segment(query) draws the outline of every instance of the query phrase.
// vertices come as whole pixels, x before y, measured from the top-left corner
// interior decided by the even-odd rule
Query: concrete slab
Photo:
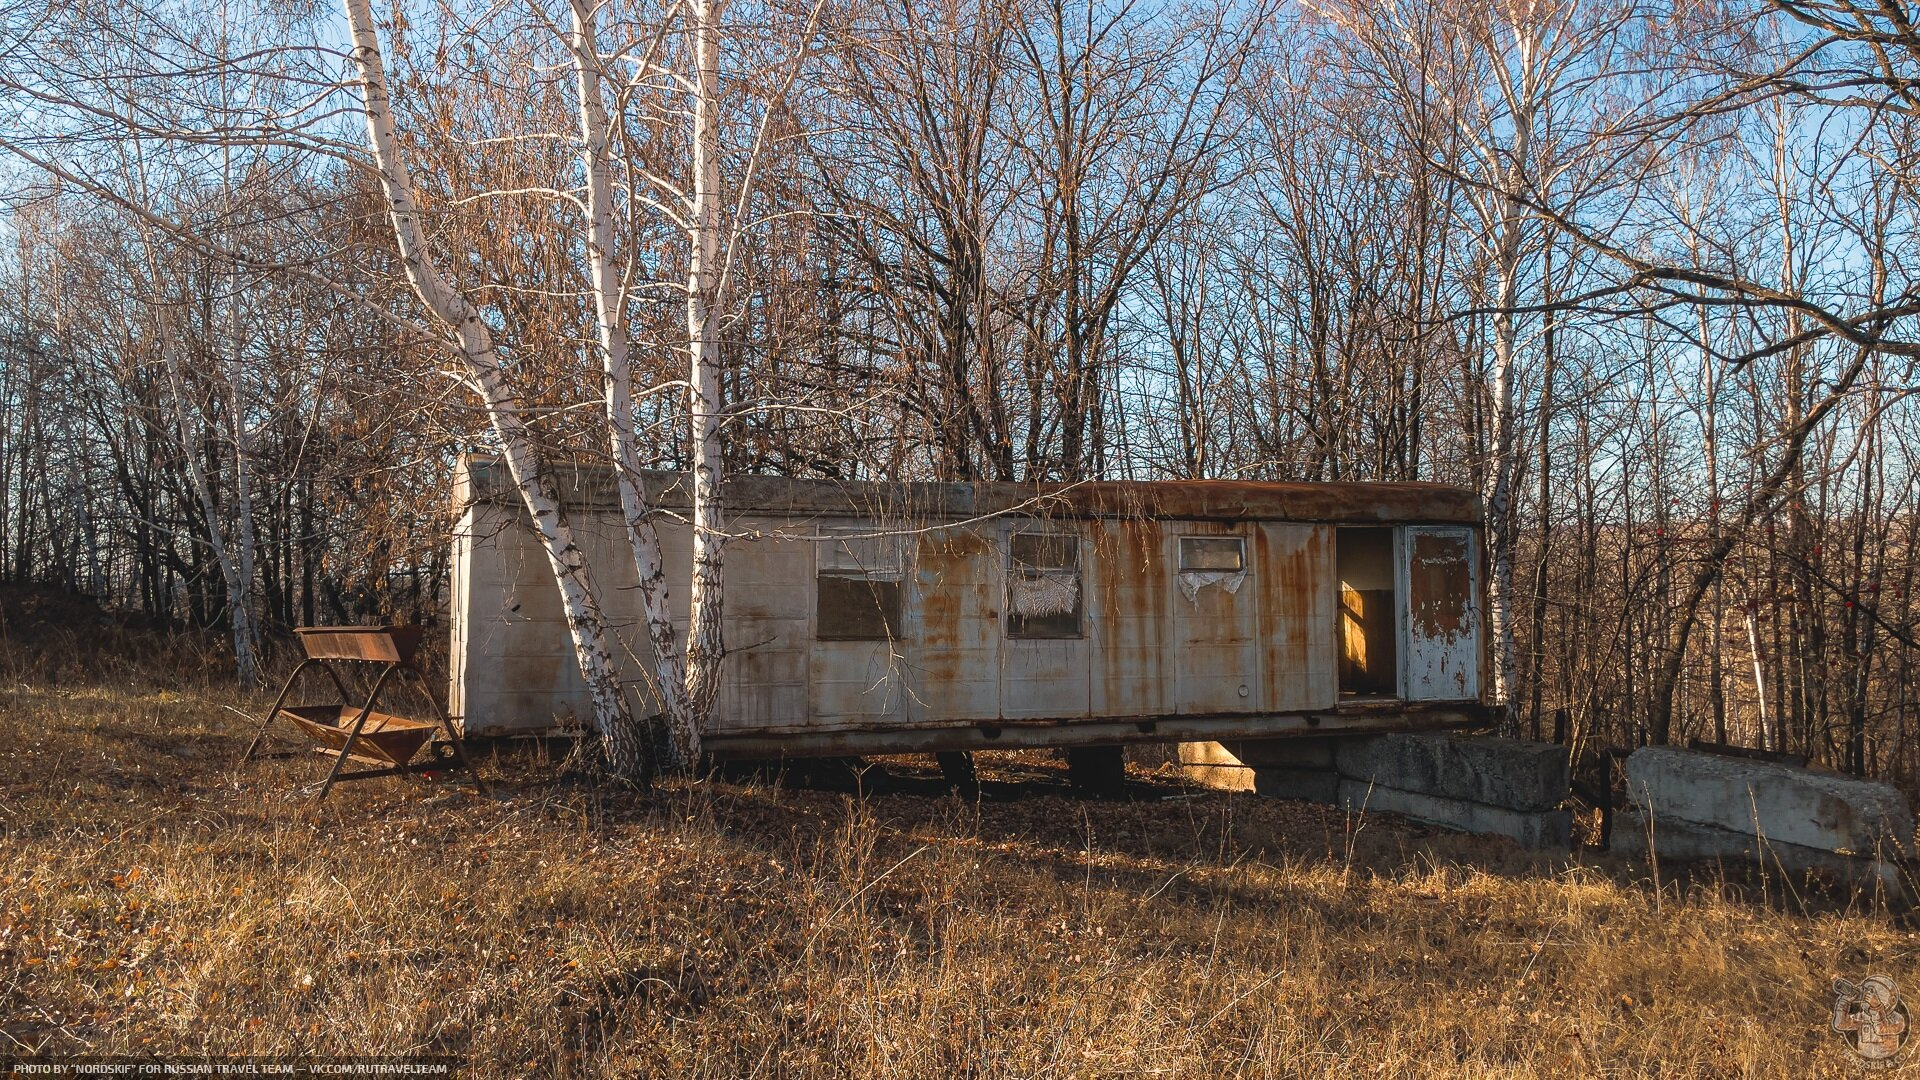
[[[1339,805],[1346,809],[1363,812],[1388,812],[1458,831],[1509,837],[1525,848],[1564,851],[1571,849],[1571,812],[1563,810],[1522,811],[1383,786],[1344,778],[1338,788]]]
[[[1752,833],[1740,833],[1676,819],[1656,817],[1650,832],[1644,811],[1629,807],[1615,812],[1610,847],[1614,853],[1642,859],[1654,857],[1664,861],[1693,862],[1755,863],[1769,869],[1799,874],[1818,870],[1854,887],[1880,890],[1893,902],[1904,904],[1909,894],[1899,865],[1884,859],[1846,855],[1776,840],[1763,840]]]
[[[1647,747],[1633,752],[1626,765],[1628,797],[1657,821],[1680,821],[1828,852],[1906,857],[1913,855],[1914,817],[1905,797],[1889,785],[1773,763],[1663,747]]]
[[[1401,790],[1430,794],[1450,799],[1527,812],[1554,810],[1569,793],[1569,757],[1565,746],[1486,736],[1455,736],[1439,733],[1389,735],[1343,741],[1336,750],[1337,767],[1346,778]]]

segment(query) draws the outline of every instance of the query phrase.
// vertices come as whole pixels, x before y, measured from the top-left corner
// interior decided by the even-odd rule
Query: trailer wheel
[[[1109,797],[1121,795],[1125,791],[1126,777],[1124,748],[1119,746],[1069,747],[1067,754],[1069,783],[1077,792],[1098,797]]]

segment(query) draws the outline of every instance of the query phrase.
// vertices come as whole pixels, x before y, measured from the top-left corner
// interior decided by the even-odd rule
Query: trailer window
[[[1179,557],[1179,570],[1183,572],[1192,571],[1215,571],[1234,572],[1246,569],[1244,539],[1240,537],[1217,537],[1187,536],[1180,538]]]
[[[1012,534],[1009,539],[1007,577],[1006,636],[1019,639],[1069,639],[1082,637],[1083,598],[1079,537],[1069,534],[1029,532]]]
[[[821,640],[860,641],[896,639],[901,625],[903,561],[898,537],[851,537],[827,541],[821,549],[817,580],[816,637]]]

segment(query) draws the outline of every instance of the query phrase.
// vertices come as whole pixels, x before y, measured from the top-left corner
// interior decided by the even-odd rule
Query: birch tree
[[[502,449],[511,479],[537,530],[558,588],[575,653],[592,703],[592,720],[612,769],[621,776],[643,776],[651,765],[646,735],[635,722],[613,653],[613,645],[593,576],[560,505],[553,479],[526,423],[521,400],[497,354],[493,332],[483,309],[442,273],[423,224],[422,212],[397,130],[384,59],[369,0],[344,0],[371,162],[387,206],[394,241],[408,281],[423,308],[442,331],[437,336],[456,351]]]
[[[1457,161],[1430,159],[1425,166],[1455,175],[1462,207],[1488,277],[1483,307],[1491,325],[1485,391],[1488,420],[1479,475],[1488,517],[1488,631],[1494,642],[1494,696],[1504,704],[1516,697],[1514,553],[1517,525],[1514,508],[1523,416],[1516,393],[1526,335],[1521,309],[1537,296],[1539,276],[1534,265],[1548,224],[1531,208],[1549,191],[1565,206],[1581,193],[1568,174],[1597,155],[1610,130],[1624,121],[1598,109],[1593,90],[1633,40],[1629,28],[1644,15],[1632,0],[1603,4],[1551,4],[1525,0],[1487,5],[1433,0],[1409,0],[1376,5],[1318,6],[1360,49],[1358,74],[1401,110],[1409,127],[1423,124],[1428,106],[1438,102],[1451,125],[1460,153]],[[1568,117],[1583,98],[1589,118],[1576,122]]]

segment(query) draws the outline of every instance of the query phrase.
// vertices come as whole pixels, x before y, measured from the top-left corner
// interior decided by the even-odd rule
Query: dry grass
[[[555,781],[539,763],[490,763],[498,798],[386,780],[347,786],[319,806],[286,793],[320,763],[278,759],[236,770],[245,724],[221,706],[261,707],[214,691],[11,685],[0,700],[0,1050],[114,1053],[440,1052],[470,1057],[474,1076],[1266,1076],[1809,1076],[1849,1071],[1848,1051],[1825,1028],[1829,979],[1880,970],[1915,988],[1915,935],[1881,916],[1741,898],[1711,881],[1654,889],[1622,864],[1529,858],[1510,848],[1295,804],[1181,791],[1163,776],[1140,802],[1080,803],[1041,776],[1017,797],[973,803],[925,795],[851,796],[748,782],[672,783],[645,797]],[[1040,767],[1005,761],[991,777]]]

